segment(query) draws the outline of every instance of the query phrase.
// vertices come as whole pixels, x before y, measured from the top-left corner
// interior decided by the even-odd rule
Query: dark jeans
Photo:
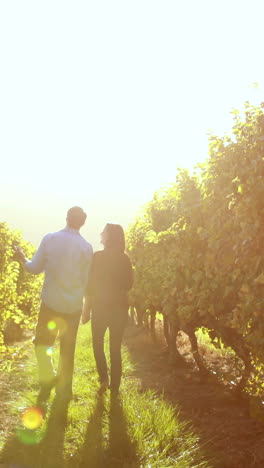
[[[124,331],[127,320],[127,309],[118,310],[104,310],[101,308],[97,309],[95,308],[92,313],[92,319],[91,321],[92,329],[93,349],[100,381],[101,382],[108,381],[108,375],[106,359],[104,351],[104,338],[107,328],[109,328],[110,341],[109,342],[110,350],[111,372],[110,371],[111,379],[111,389],[118,391],[120,385],[122,369],[121,350],[121,344]]]
[[[48,385],[52,383],[56,374],[53,366],[52,349],[56,338],[59,334],[60,342],[60,352],[58,370],[57,393],[72,392],[72,382],[74,363],[74,357],[77,332],[80,320],[80,316],[81,312],[72,314],[64,314],[55,312],[42,303],[40,309],[34,342],[38,364],[40,385]]]

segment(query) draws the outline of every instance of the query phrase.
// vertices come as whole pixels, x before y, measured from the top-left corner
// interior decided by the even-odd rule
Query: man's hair
[[[84,211],[81,207],[75,206],[71,208],[70,208],[67,213],[67,223],[70,228],[79,229],[83,226],[87,217],[86,213]]]
[[[118,250],[124,251],[125,249],[125,238],[123,228],[119,225],[117,224],[107,223],[105,227],[107,234],[107,239],[105,245],[107,247],[114,248]]]

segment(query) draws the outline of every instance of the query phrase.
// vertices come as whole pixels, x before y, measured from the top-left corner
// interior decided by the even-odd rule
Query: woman
[[[125,241],[124,232],[121,226],[116,224],[107,224],[101,234],[101,242],[104,246],[104,250],[96,252],[93,257],[89,282],[87,290],[87,295],[83,311],[82,322],[85,323],[90,319],[90,308],[92,311],[92,320],[91,318],[92,329],[93,349],[100,381],[100,391],[104,392],[109,385],[107,366],[104,350],[104,338],[107,328],[109,328],[110,340],[111,380],[110,387],[112,393],[117,394],[120,386],[122,368],[121,355],[121,343],[128,315],[128,303],[127,292],[131,288],[133,281],[133,275],[131,263],[129,258],[125,251]]]

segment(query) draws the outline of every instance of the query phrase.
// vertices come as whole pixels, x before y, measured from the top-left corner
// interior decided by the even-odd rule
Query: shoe
[[[48,383],[44,383],[40,384],[40,390],[37,399],[37,404],[41,405],[42,404],[46,402],[49,399],[51,391],[56,384],[58,379],[57,376],[53,376],[55,377]]]

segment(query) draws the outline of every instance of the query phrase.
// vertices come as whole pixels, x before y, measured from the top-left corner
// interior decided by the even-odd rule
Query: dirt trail
[[[168,355],[165,350],[165,344],[161,337],[154,343],[146,330],[134,327],[127,329],[124,342],[130,353],[135,365],[134,377],[138,378],[143,392],[148,388],[164,394],[165,399],[179,408],[183,419],[189,421],[191,425],[200,438],[201,444],[209,455],[214,461],[212,465],[216,468],[264,468],[264,412],[261,419],[255,419],[250,411],[248,402],[235,397],[228,387],[220,383],[214,378],[202,383],[198,371],[190,359],[186,366],[179,365],[169,366],[168,361]]]

